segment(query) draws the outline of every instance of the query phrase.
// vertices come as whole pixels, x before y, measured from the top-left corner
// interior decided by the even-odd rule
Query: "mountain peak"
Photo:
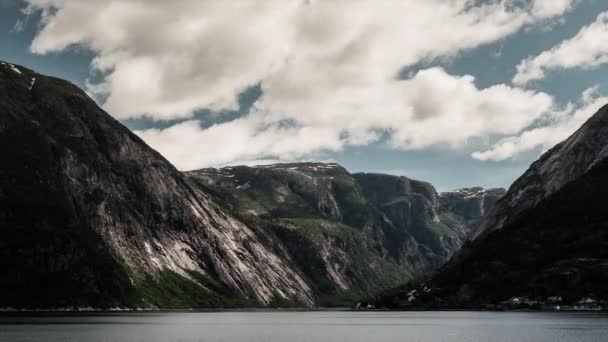
[[[605,105],[590,118],[571,136],[542,155],[540,159],[532,164],[528,170],[519,178],[515,181],[506,194],[496,205],[472,235],[473,240],[488,232],[499,229],[512,222],[527,210],[533,208],[542,200],[559,190],[572,181],[577,179],[587,172],[597,164],[608,157],[608,105]]]
[[[482,187],[472,187],[470,188],[461,188],[453,190],[454,191],[443,192],[439,194],[440,197],[445,196],[461,196],[465,198],[470,198],[488,195],[491,194],[496,194],[500,196],[504,195],[507,189],[501,188],[495,188],[485,189]]]
[[[605,209],[604,199],[608,196],[608,107],[605,106],[570,137],[546,153],[520,177],[486,217],[474,236],[474,240],[469,242],[443,267],[425,283],[407,285],[382,295],[376,304],[393,307],[474,308],[502,309],[545,308],[554,306],[555,298],[559,298],[560,305],[576,308],[590,297],[601,306],[608,302],[608,292],[605,285],[608,281],[608,256],[606,245],[608,238],[608,213]],[[522,301],[514,301],[509,298],[526,298]]]
[[[1,62],[0,69],[0,153],[4,158],[0,173],[0,266],[5,274],[0,280],[0,307],[21,307],[32,308],[137,306],[142,307],[195,307],[229,305],[237,300],[267,305],[276,300],[288,300],[312,306],[313,300],[311,290],[302,277],[247,225],[222,208],[202,189],[195,189],[191,181],[137,136],[104,111],[83,91],[69,82],[39,74],[11,63]]]

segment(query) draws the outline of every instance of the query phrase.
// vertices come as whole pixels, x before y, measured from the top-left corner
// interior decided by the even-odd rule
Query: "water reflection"
[[[484,342],[488,341],[505,342],[578,341],[601,342],[608,341],[608,316],[603,314],[585,313],[498,313],[476,312],[199,312],[184,313],[143,313],[40,315],[0,316],[0,342],[174,342],[333,342],[363,342],[373,341],[382,342],[413,341],[428,342],[445,341]]]

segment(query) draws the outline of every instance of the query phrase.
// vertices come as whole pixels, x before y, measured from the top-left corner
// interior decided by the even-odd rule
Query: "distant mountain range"
[[[604,201],[608,195],[608,105],[601,109],[573,135],[546,153],[519,178],[474,231],[470,242],[445,266],[427,281],[422,280],[385,293],[372,300],[374,305],[396,308],[490,308],[548,307],[597,308],[608,305],[608,213]]]
[[[42,75],[23,67],[0,62],[0,154],[0,269],[0,308],[181,308],[345,305],[361,297],[402,284],[439,267],[455,253],[505,190],[473,188],[438,195],[431,184],[396,176],[373,174],[351,174],[337,164],[309,163],[199,170],[182,174],[165,159],[101,109],[86,94],[71,83]]]
[[[463,244],[472,229],[505,191],[500,189],[485,191],[480,188],[469,189],[438,195],[431,184],[402,177],[379,174],[349,173],[338,164],[299,163],[248,167],[244,166],[200,170],[186,173],[203,191],[212,194],[226,209],[239,217],[242,221],[272,237],[294,266],[308,281],[320,305],[348,305],[362,296],[408,281],[440,266]]]

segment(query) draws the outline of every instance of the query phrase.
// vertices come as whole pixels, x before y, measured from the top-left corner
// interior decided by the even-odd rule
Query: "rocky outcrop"
[[[599,111],[572,136],[543,155],[509,190],[485,220],[482,232],[459,252],[427,282],[408,285],[388,292],[373,300],[377,305],[404,308],[541,308],[551,308],[556,304],[573,308],[603,305],[608,305],[608,228],[608,214],[602,201],[608,196],[608,139],[608,105]],[[487,225],[494,221],[498,226]]]
[[[431,184],[402,177],[379,174],[351,174],[338,164],[308,163],[293,163],[250,167],[243,166],[198,170],[187,173],[201,188],[211,193],[228,208],[251,226],[256,226],[280,242],[297,269],[305,275],[323,305],[344,304],[358,296],[364,296],[409,280],[441,266],[464,242],[472,227],[481,217],[466,217],[441,204],[441,198]],[[487,197],[490,204],[494,200],[493,191],[479,193],[480,198]]]
[[[0,170],[0,263],[4,275],[0,278],[0,307],[138,306],[189,307],[241,305],[268,305],[275,302],[292,302],[301,305],[313,305],[312,291],[301,275],[290,267],[290,261],[262,242],[263,237],[215,203],[209,196],[141,140],[102,110],[82,91],[68,82],[38,74],[25,68],[2,62],[0,68],[0,149],[3,160]]]
[[[439,197],[440,205],[440,210],[444,212],[451,212],[461,217],[470,224],[479,223],[484,217],[495,205],[497,201],[505,195],[506,190],[502,188],[488,189],[487,190],[480,187],[464,188],[449,192],[441,193]]]
[[[608,105],[605,106],[575,133],[567,139],[550,150],[534,163],[530,167],[511,187],[507,193],[491,211],[472,235],[473,240],[486,233],[503,228],[518,219],[524,212],[536,206],[544,199],[555,193],[571,182],[579,178],[608,156]]]
[[[465,241],[473,224],[464,222],[463,218],[450,212],[442,210],[438,194],[433,186],[427,182],[412,180],[406,177],[398,177],[389,175],[360,173],[353,175],[361,185],[363,192],[370,202],[381,211],[386,219],[399,230],[407,232],[415,240],[416,254],[410,253],[409,258],[420,258],[414,262],[412,266],[417,273],[423,274],[443,264]]]
[[[342,305],[364,296],[408,281],[443,264],[461,245],[478,219],[470,213],[445,204],[431,184],[402,177],[371,174],[351,174],[337,164],[305,163],[200,170],[182,174],[149,146],[97,106],[85,93],[72,84],[0,61],[0,150],[3,160],[0,170],[0,268],[0,307],[28,308],[109,307],[157,307],[161,308]]]

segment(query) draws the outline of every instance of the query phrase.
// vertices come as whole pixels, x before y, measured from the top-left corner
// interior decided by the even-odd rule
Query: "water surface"
[[[608,315],[588,313],[504,313],[470,312],[277,312],[266,312],[143,313],[16,316],[0,316],[0,342],[215,342],[410,342],[436,342],[440,341],[461,342],[534,342],[538,341],[567,342],[608,342]]]

